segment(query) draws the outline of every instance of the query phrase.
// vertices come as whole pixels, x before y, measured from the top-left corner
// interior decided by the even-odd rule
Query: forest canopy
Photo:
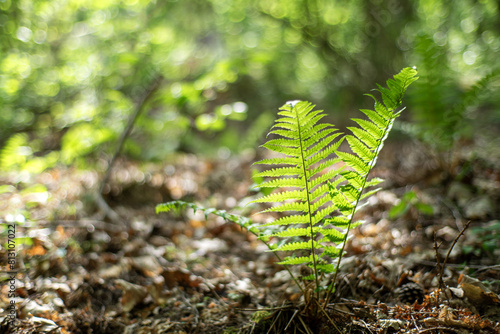
[[[483,133],[494,133],[500,124],[498,85],[497,55],[500,48],[498,3],[492,0],[451,2],[445,1],[288,1],[284,0],[240,1],[160,1],[128,0],[124,1],[78,0],[54,1],[0,0],[0,126],[1,168],[5,170],[22,169],[38,172],[58,164],[89,163],[87,156],[99,157],[103,152],[111,153],[135,108],[142,109],[131,136],[126,141],[123,153],[134,159],[160,161],[175,151],[216,153],[220,146],[236,154],[261,142],[265,128],[273,121],[273,111],[286,100],[295,99],[309,100],[330,112],[329,116],[338,122],[369,99],[360,101],[360,94],[405,66],[417,66],[421,78],[409,95],[408,106],[411,112],[399,129],[441,150],[449,149],[458,140],[470,138],[479,127]]]

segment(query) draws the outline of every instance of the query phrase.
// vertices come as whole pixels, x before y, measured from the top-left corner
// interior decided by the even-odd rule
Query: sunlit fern
[[[256,225],[232,215],[229,220],[236,222],[258,236],[275,253],[286,252],[287,256],[278,263],[286,266],[297,265],[305,265],[311,267],[313,274],[302,278],[314,281],[316,293],[327,286],[320,286],[320,279],[323,274],[336,273],[340,264],[349,231],[360,223],[353,220],[355,212],[360,206],[361,201],[377,191],[372,188],[383,181],[377,178],[369,178],[369,173],[375,165],[379,154],[395,120],[401,113],[400,107],[402,98],[408,86],[417,79],[415,69],[406,68],[387,82],[387,88],[377,85],[382,97],[380,101],[372,95],[368,94],[375,101],[374,110],[361,110],[369,119],[353,119],[359,126],[348,128],[353,134],[343,135],[331,124],[319,122],[326,115],[308,102],[296,101],[286,103],[279,111],[279,116],[268,135],[273,137],[262,146],[280,155],[256,162],[257,165],[271,165],[269,169],[260,172],[255,176],[268,178],[257,186],[261,188],[278,188],[278,191],[253,201],[255,203],[268,203],[272,205],[262,212],[274,212],[281,216],[266,224]],[[157,212],[168,211],[173,208],[187,206],[182,202],[170,202],[157,206]],[[340,145],[345,140],[351,152],[339,151]],[[220,211],[203,209],[205,213],[214,213],[220,216]],[[333,289],[334,278],[328,288],[328,295]],[[200,207],[190,205],[194,210]],[[275,244],[272,240],[279,240]]]
[[[295,212],[260,226],[263,229],[270,226],[283,226],[282,230],[260,237],[267,242],[271,237],[284,239],[273,247],[273,251],[286,251],[292,253],[279,263],[285,265],[309,265],[313,270],[313,274],[304,278],[316,280],[316,287],[320,288],[319,279],[321,274],[335,272],[338,268],[348,234],[350,229],[360,223],[352,221],[354,214],[359,207],[360,201],[376,192],[372,187],[377,185],[383,180],[376,178],[369,179],[368,176],[373,167],[396,118],[400,115],[401,111],[397,111],[406,88],[417,79],[415,70],[408,67],[387,82],[388,89],[378,85],[378,90],[382,96],[381,102],[371,95],[375,102],[374,110],[361,110],[370,120],[354,119],[358,126],[347,128],[353,133],[342,137],[331,124],[318,122],[325,116],[321,111],[315,110],[310,103],[296,101],[285,104],[278,113],[281,117],[276,122],[269,134],[280,136],[267,142],[262,146],[284,156],[259,161],[255,164],[279,165],[257,174],[272,178],[258,187],[293,188],[274,193],[254,201],[261,203],[278,203],[263,212]],[[350,153],[337,150],[345,138],[350,148]]]

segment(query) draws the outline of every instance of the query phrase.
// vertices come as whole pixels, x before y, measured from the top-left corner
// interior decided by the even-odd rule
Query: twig
[[[496,268],[500,267],[500,265],[489,266],[468,264],[466,268],[485,270],[491,268]],[[423,265],[432,267],[436,267],[436,263],[431,261],[421,260],[417,260],[416,263]],[[457,268],[463,268],[465,264],[447,264],[448,267]]]
[[[108,165],[105,176],[101,182],[99,190],[97,194],[96,203],[100,210],[104,212],[105,217],[108,217],[114,224],[121,224],[120,216],[108,205],[102,194],[105,186],[108,182],[110,178],[112,169],[118,156],[121,152],[125,141],[130,134],[137,119],[144,107],[144,106],[157,90],[164,78],[161,75],[156,77],[150,87],[146,90],[137,103],[134,111],[129,118],[128,123],[119,140],[117,148]]]
[[[417,323],[416,322],[414,317],[412,313],[411,318],[416,329],[420,332],[420,328],[419,328]]]
[[[458,241],[458,239],[462,236],[465,231],[469,226],[471,222],[470,219],[462,229],[453,242],[447,253],[445,258],[443,262],[443,266],[442,266],[440,275],[441,277],[443,276],[444,268],[448,260],[452,250]]]
[[[450,210],[452,214],[455,219],[455,224],[459,230],[463,228],[462,220],[463,218],[458,209],[455,205],[448,200],[444,198],[443,198],[439,200]]]
[[[254,322],[252,326],[252,328],[250,334],[253,334],[254,331],[256,326],[256,322]]]
[[[270,334],[276,322],[279,318],[281,314],[282,311],[280,310],[278,314],[271,325],[271,326],[268,331],[267,334]]]
[[[434,245],[433,247],[435,251],[436,260],[438,272],[438,288],[436,292],[437,294],[437,299],[436,303],[437,303],[436,307],[439,303],[440,295],[440,291],[442,291],[445,293],[445,297],[448,299],[447,295],[445,291],[445,285],[442,278],[443,268],[440,262],[439,256],[439,252],[438,251],[441,244],[438,245],[437,242],[436,236],[436,232],[434,232]]]
[[[373,333],[369,327],[369,326],[364,320],[360,319],[359,321],[363,324],[364,328],[368,330],[369,332],[373,334]]]
[[[443,280],[444,270],[449,258],[452,251],[459,239],[464,233],[469,226],[471,222],[470,219],[465,225],[457,236],[454,240],[447,253],[443,261],[442,266],[439,262],[438,250],[439,246],[436,245],[436,237],[434,233],[434,247],[436,251],[436,256],[438,271],[438,276],[439,288],[445,293],[445,297],[449,303],[448,296],[445,291],[445,285]],[[439,304],[439,290],[437,294],[437,300]]]
[[[252,326],[252,328],[250,334],[253,334],[256,324],[256,322],[254,322]]]
[[[299,309],[295,310],[294,314],[293,314],[288,323],[284,329],[284,331],[286,331],[296,315],[298,314],[299,310],[297,310]]]
[[[302,318],[303,317],[298,316],[300,317],[298,317],[300,321],[304,327],[305,330],[307,334],[313,334],[313,333],[310,328],[306,325]]]
[[[320,310],[322,311],[329,321],[337,331],[337,332],[341,334],[342,333],[325,310],[320,304],[318,300],[315,300],[318,305]]]

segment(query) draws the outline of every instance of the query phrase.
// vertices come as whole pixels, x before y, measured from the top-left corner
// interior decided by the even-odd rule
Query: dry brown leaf
[[[147,297],[148,293],[147,288],[136,284],[131,283],[121,279],[114,280],[116,284],[123,292],[121,299],[122,308],[124,312],[128,312],[134,308],[137,304],[141,302]]]

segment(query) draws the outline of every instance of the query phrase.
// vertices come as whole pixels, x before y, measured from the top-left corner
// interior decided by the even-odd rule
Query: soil
[[[250,217],[255,222],[263,222],[270,217],[259,213],[262,208],[247,201],[260,195],[252,189],[252,162],[257,159],[254,152],[216,161],[185,154],[162,164],[144,164],[123,160],[116,165],[110,182],[105,188],[104,199],[122,220],[118,223],[107,220],[95,205],[95,194],[102,172],[61,167],[35,176],[3,174],[1,184],[2,242],[8,238],[7,225],[16,227],[15,266],[10,268],[7,243],[0,250],[4,270],[0,275],[2,283],[0,333],[476,333],[500,333],[500,205],[500,157],[476,154],[472,157],[465,149],[446,161],[438,154],[430,154],[415,142],[404,146],[388,145],[373,175],[384,178],[383,190],[368,199],[368,203],[356,216],[365,223],[351,233],[337,279],[337,289],[328,302],[314,298],[314,292],[306,287],[303,294],[265,245],[239,226],[218,217],[187,210],[177,213],[155,213],[156,204],[173,200],[193,201],[205,207],[214,207]],[[292,273],[300,277],[304,268],[291,268]],[[12,274],[16,285],[10,285]]]

